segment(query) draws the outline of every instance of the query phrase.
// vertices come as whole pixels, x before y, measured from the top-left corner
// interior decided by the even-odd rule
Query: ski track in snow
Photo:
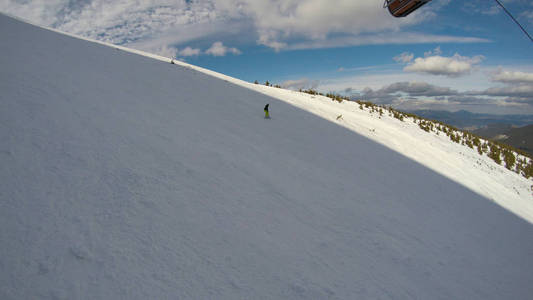
[[[96,42],[89,43],[16,21],[0,14],[0,275],[0,299],[202,299],[529,299],[533,293],[533,238],[530,182],[466,147],[450,142],[446,136],[426,133],[415,124],[361,111],[357,104],[247,83],[218,73],[146,53]],[[263,105],[269,102],[272,120],[263,119]],[[522,217],[515,216],[489,199]]]

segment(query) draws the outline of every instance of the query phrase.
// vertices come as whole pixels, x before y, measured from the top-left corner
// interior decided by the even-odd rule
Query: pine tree
[[[493,159],[497,164],[501,164],[501,159],[500,154],[501,156],[501,150],[496,144],[492,143],[490,145],[490,150],[489,155],[488,153],[489,158]]]
[[[527,178],[529,178],[533,176],[533,160],[530,160],[528,164],[523,168],[523,175]]]
[[[510,170],[513,168],[516,162],[516,158],[513,152],[507,149],[504,149],[503,154],[504,155],[505,167]]]

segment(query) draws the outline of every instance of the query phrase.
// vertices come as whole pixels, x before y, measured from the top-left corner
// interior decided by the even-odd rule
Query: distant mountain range
[[[529,125],[521,127],[516,127],[506,124],[493,124],[473,131],[473,133],[486,138],[494,140],[513,146],[513,147],[524,151],[529,153],[533,156],[533,125]]]
[[[529,153],[533,155],[533,124],[533,115],[503,115],[481,114],[473,113],[463,110],[455,112],[426,110],[417,110],[410,112],[425,118],[440,121],[453,126],[470,131],[482,137],[504,143]]]
[[[473,113],[463,110],[455,112],[431,110],[415,110],[409,112],[428,119],[440,121],[458,128],[468,130],[474,130],[482,128],[492,124],[508,124],[517,127],[521,127],[526,125],[533,124],[533,115],[505,115],[487,114]]]

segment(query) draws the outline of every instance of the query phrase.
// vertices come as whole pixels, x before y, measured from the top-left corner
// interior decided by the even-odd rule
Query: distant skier
[[[270,118],[269,113],[269,104],[266,104],[264,108],[265,116],[266,119],[269,119]]]

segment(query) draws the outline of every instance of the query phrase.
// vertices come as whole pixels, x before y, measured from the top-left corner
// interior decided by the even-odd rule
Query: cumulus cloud
[[[294,49],[325,48],[366,44],[411,43],[419,43],[423,40],[433,42],[478,42],[487,40],[467,37],[456,37],[448,36],[444,39],[437,35],[414,34],[403,30],[400,38],[397,32],[402,29],[422,22],[435,16],[434,10],[438,10],[447,5],[449,0],[440,1],[429,8],[418,11],[406,18],[391,18],[388,12],[379,5],[372,1],[337,0],[334,4],[329,0],[266,0],[262,1],[252,0],[215,0],[216,6],[222,10],[227,9],[233,17],[245,16],[254,23],[258,36],[257,43],[276,49],[274,50]]]
[[[177,53],[177,49],[172,47],[164,46],[163,46],[156,49],[153,51],[152,52],[159,55],[170,58],[175,58]]]
[[[452,96],[459,95],[459,92],[448,87],[442,87],[423,82],[397,82],[375,90],[367,87],[362,92],[361,97],[364,99],[373,101],[377,103],[386,104],[390,104],[401,99],[418,99],[418,97],[423,97],[427,99],[431,98],[437,100],[437,99],[446,100],[446,96]]]
[[[430,97],[454,95],[458,94],[458,92],[447,87],[441,87],[437,86],[424,82],[398,82],[387,86],[381,89],[383,91],[390,94],[400,92],[402,92],[414,97],[421,96],[430,96]]]
[[[358,97],[364,100],[366,100],[371,101],[377,104],[391,104],[398,100],[402,96],[392,94],[387,92],[382,88],[383,89],[373,90],[373,89],[369,87],[365,87],[361,92]]]
[[[274,48],[283,48],[289,38],[302,38],[314,40],[324,39],[330,34],[335,33],[358,34],[366,32],[378,32],[386,30],[395,30],[400,26],[419,23],[426,16],[422,14],[413,15],[413,18],[407,18],[400,20],[395,20],[387,16],[387,12],[373,2],[366,1],[338,0],[333,6],[329,0],[296,0],[274,1],[234,0],[216,0],[217,7],[230,11],[232,15],[244,15],[250,17],[256,28],[259,36],[258,43]]]
[[[533,84],[533,73],[529,73],[517,71],[507,71],[503,70],[500,68],[495,72],[491,74],[491,80],[493,81],[506,83],[517,84]]]
[[[483,95],[490,96],[507,97],[522,98],[526,98],[533,103],[533,85],[509,85],[502,87],[494,87],[481,91],[471,91],[466,94],[473,95]]]
[[[503,86],[492,87],[481,91],[471,91],[464,93],[470,95],[477,95],[497,97],[503,97],[507,102],[511,101],[516,102],[525,102],[533,104],[533,73],[522,72],[520,71],[510,71],[499,68],[499,69],[491,73],[490,77],[493,82],[503,83]]]
[[[497,87],[491,87],[483,90],[475,91],[467,91],[461,92],[451,88],[439,86],[423,82],[397,82],[392,84],[386,85],[378,89],[364,88],[359,95],[362,99],[371,101],[379,104],[404,105],[410,105],[412,108],[418,104],[439,103],[441,105],[497,105],[526,104],[533,105],[533,84],[515,83]]]
[[[451,77],[457,77],[469,74],[474,68],[478,64],[485,58],[480,55],[472,57],[467,57],[456,54],[451,57],[444,57],[439,55],[416,58],[412,63],[404,67],[404,71],[409,72],[427,73],[433,75],[441,75]]]
[[[177,52],[179,56],[185,56],[183,57],[193,56],[197,56],[201,54],[201,49],[197,48],[192,48],[188,46],[187,47]]]
[[[217,56],[224,56],[228,53],[235,54],[233,55],[238,55],[242,53],[241,51],[236,48],[231,48],[224,46],[222,42],[218,41],[214,43],[213,43],[211,47],[205,51],[205,53],[210,55]]]

